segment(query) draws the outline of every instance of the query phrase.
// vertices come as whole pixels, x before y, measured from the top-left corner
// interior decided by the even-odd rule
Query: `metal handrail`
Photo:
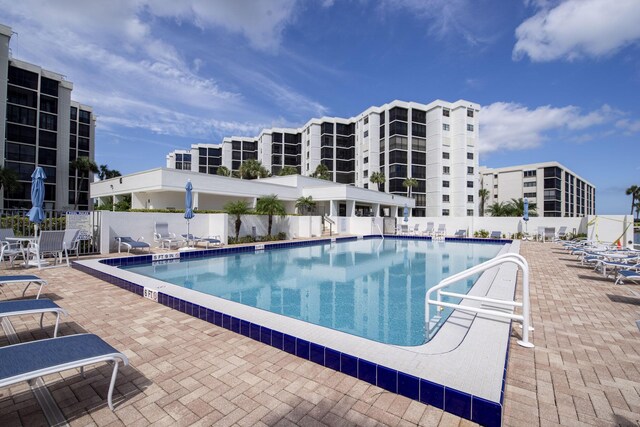
[[[380,235],[382,239],[383,241],[384,239],[384,235],[382,231],[382,230],[379,225],[375,220],[375,218],[372,218],[372,223],[375,224],[379,231]]]
[[[529,331],[534,330],[530,325],[529,267],[526,259],[519,254],[511,253],[507,253],[448,277],[444,279],[437,285],[428,290],[425,297],[426,302],[425,307],[425,320],[428,329],[429,309],[431,303],[439,307],[447,307],[455,309],[494,316],[518,321],[522,323],[522,339],[517,342],[521,346],[531,348],[535,346],[529,341]],[[460,280],[505,263],[514,263],[523,271],[523,295],[522,302],[496,299],[478,296],[472,296],[440,290]],[[506,313],[498,310],[473,307],[464,305],[444,302],[442,300],[442,296],[458,297],[463,299],[486,302],[492,304],[499,304],[516,307],[522,307],[522,315],[518,315],[514,313]],[[432,301],[431,296],[435,291],[437,294],[437,299]]]
[[[325,220],[329,223],[330,229],[330,238],[332,235],[332,226],[335,225],[335,222],[327,216],[324,213],[322,217],[323,219],[323,223]]]

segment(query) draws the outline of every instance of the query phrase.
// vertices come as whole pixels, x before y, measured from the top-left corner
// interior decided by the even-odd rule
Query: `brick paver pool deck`
[[[468,425],[472,423],[289,354],[144,299],[75,270],[64,267],[36,272],[51,283],[42,293],[69,311],[70,316],[62,319],[60,335],[84,332],[96,333],[130,357],[130,366],[120,370],[115,394],[116,412],[111,412],[105,403],[110,369],[107,365],[86,370],[86,380],[75,370],[44,378],[54,398],[71,425],[270,425],[330,425]],[[640,426],[640,332],[634,321],[640,320],[640,285],[617,285],[580,265],[557,245],[524,242],[521,248],[531,267],[531,291],[535,350],[517,347],[518,329],[514,328],[508,369],[504,417],[504,425],[621,425]],[[0,389],[0,425],[47,425],[43,413],[26,383]],[[11,319],[22,341],[49,336],[53,327],[39,330],[36,316]],[[18,298],[20,287],[6,286],[0,299]],[[8,345],[6,337],[0,336],[0,345]]]

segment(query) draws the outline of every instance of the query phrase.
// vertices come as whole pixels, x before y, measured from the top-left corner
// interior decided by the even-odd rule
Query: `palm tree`
[[[98,173],[99,169],[96,163],[92,160],[87,157],[78,157],[70,162],[70,169],[75,171],[75,197],[74,210],[77,210],[78,205],[79,201],[79,197],[78,184],[80,180],[89,179],[89,173]]]
[[[298,173],[298,171],[296,167],[290,166],[284,166],[281,170],[278,175],[282,176],[293,175],[297,175]]]
[[[511,216],[511,208],[510,204],[501,202],[496,202],[487,207],[487,211],[490,215],[496,217],[500,217]]]
[[[304,214],[311,211],[311,209],[315,208],[317,202],[313,201],[312,196],[305,197],[303,196],[299,198],[298,198],[296,202],[295,206],[298,210],[300,213]]]
[[[108,165],[104,164],[99,166],[99,170],[98,177],[101,180],[109,179],[121,176],[121,173],[117,170],[112,170],[108,168]]]
[[[484,216],[485,207],[486,199],[489,195],[489,190],[484,188],[480,188],[478,194],[480,198],[481,202],[480,207],[480,216]]]
[[[15,189],[20,185],[18,181],[18,176],[14,170],[4,167],[0,166],[0,189],[4,189],[10,192]]]
[[[407,188],[407,197],[411,197],[411,192],[412,188],[418,185],[418,181],[415,179],[410,177],[406,177],[402,184],[404,186],[403,187]]]
[[[247,179],[266,178],[269,174],[268,172],[261,163],[261,162],[255,159],[247,159],[240,165],[239,172],[242,179]]]
[[[268,235],[271,236],[273,216],[276,215],[283,217],[286,215],[286,212],[283,204],[274,193],[270,195],[258,198],[256,205],[256,213],[263,215],[268,215]]]
[[[248,202],[240,200],[233,202],[229,202],[223,206],[226,213],[230,215],[235,216],[235,237],[236,243],[239,238],[239,234],[242,222],[241,217],[249,213],[250,212]]]
[[[380,191],[382,191],[383,187],[382,187],[384,184],[386,180],[384,173],[380,172],[373,172],[370,177],[369,179],[371,183],[377,184],[379,192]]]
[[[326,180],[330,180],[332,179],[331,174],[327,166],[321,163],[317,166],[315,170],[311,175],[311,177]]]
[[[640,189],[637,185],[633,185],[626,189],[626,195],[630,195],[632,196],[631,207],[631,215],[633,215],[636,199],[640,200]]]
[[[523,198],[516,199],[512,198],[510,202],[506,204],[510,208],[511,212],[510,216],[524,216],[524,202]],[[531,216],[537,216],[537,204],[530,202],[528,208],[528,214]]]
[[[222,176],[227,176],[227,177],[231,176],[231,171],[225,166],[219,166],[217,169],[217,175]]]

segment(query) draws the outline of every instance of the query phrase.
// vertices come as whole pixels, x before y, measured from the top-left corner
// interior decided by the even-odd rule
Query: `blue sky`
[[[395,99],[428,103],[437,98],[449,101],[464,99],[482,104],[479,164],[494,167],[557,160],[597,186],[597,213],[629,213],[631,200],[623,191],[632,184],[640,185],[640,0],[512,0],[401,0],[307,1],[285,0],[259,1],[154,0],[72,1],[0,0],[0,22],[15,30],[10,46],[15,57],[63,74],[74,83],[73,98],[93,107],[97,117],[96,162],[127,173],[163,166],[167,152],[199,142],[220,142],[225,135],[257,135],[263,127],[301,125],[314,116],[350,117],[373,105],[380,105]]]

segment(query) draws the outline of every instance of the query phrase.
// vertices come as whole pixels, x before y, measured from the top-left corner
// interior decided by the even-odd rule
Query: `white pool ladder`
[[[519,254],[507,253],[443,279],[439,284],[429,289],[426,294],[425,317],[427,330],[430,331],[429,320],[429,311],[430,305],[435,305],[440,310],[445,307],[514,320],[522,323],[522,339],[516,342],[521,346],[529,348],[535,347],[529,340],[529,331],[534,331],[530,324],[529,268],[526,259]],[[523,278],[523,293],[522,302],[469,295],[444,291],[442,289],[456,282],[504,263],[514,263],[522,270]],[[522,314],[508,313],[495,309],[480,308],[445,302],[442,301],[442,296],[456,297],[458,298],[514,307],[522,307]],[[436,299],[430,297],[435,291]]]

